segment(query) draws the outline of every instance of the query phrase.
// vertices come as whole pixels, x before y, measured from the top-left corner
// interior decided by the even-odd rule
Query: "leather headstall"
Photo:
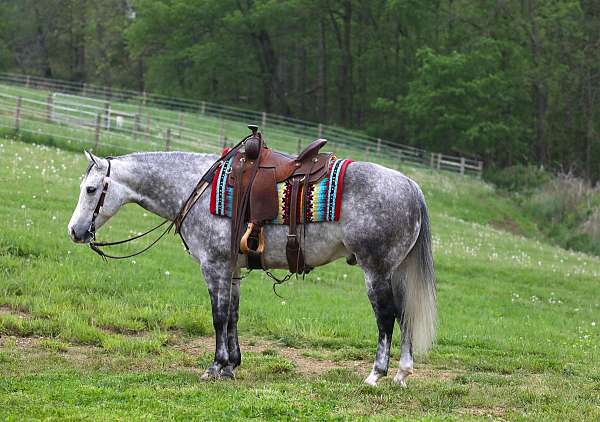
[[[105,176],[103,180],[103,188],[100,196],[96,206],[93,213],[91,222],[88,231],[94,241],[95,239],[95,233],[96,231],[95,222],[100,212],[104,205],[105,200],[108,190],[111,171],[111,158],[109,157],[107,158],[108,166],[107,171]]]

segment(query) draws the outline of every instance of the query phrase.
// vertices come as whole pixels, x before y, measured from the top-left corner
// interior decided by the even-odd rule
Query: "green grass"
[[[452,419],[491,417],[510,419],[600,419],[600,298],[598,294],[600,259],[550,246],[516,205],[480,181],[444,173],[402,168],[422,185],[431,210],[440,315],[438,342],[430,355],[417,359],[416,372],[405,391],[385,380],[377,389],[362,385],[375,351],[376,324],[366,296],[361,271],[340,261],[318,269],[305,280],[293,280],[278,289],[284,300],[274,296],[268,278],[255,272],[242,285],[240,332],[244,356],[235,382],[201,382],[198,377],[211,360],[213,335],[208,294],[196,264],[187,256],[177,238],[170,237],[146,254],[129,260],[104,263],[87,248],[70,243],[65,228],[77,201],[79,178],[86,168],[83,154],[3,138],[0,149],[0,418],[140,419],[145,418],[236,418],[305,419],[352,418],[359,416]],[[100,238],[115,239],[151,226],[157,219],[136,206],[127,207],[100,231]],[[394,368],[398,358],[398,332],[393,353]]]

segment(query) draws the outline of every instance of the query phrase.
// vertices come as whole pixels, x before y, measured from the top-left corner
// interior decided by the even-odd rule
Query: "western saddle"
[[[278,218],[279,206],[277,184],[286,181],[291,185],[291,196],[289,201],[288,218],[289,230],[286,247],[286,255],[290,273],[303,275],[312,269],[305,264],[297,232],[297,224],[305,224],[305,207],[307,196],[305,186],[317,182],[328,174],[332,153],[318,153],[327,141],[323,139],[315,140],[296,157],[277,152],[267,147],[256,125],[248,125],[252,133],[245,139],[233,157],[228,183],[233,189],[231,246],[232,268],[236,265],[239,252],[247,255],[249,269],[266,269],[263,260],[265,245],[263,230],[264,224]],[[304,190],[304,197],[300,197]]]

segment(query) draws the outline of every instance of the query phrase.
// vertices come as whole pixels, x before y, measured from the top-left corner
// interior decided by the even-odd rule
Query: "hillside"
[[[276,298],[266,277],[254,272],[242,285],[240,330],[243,362],[235,382],[200,383],[198,376],[211,359],[213,343],[209,299],[197,267],[183,251],[178,239],[171,236],[147,254],[127,261],[104,263],[88,249],[70,243],[65,228],[77,200],[79,179],[86,166],[83,154],[3,138],[0,147],[0,417],[151,418],[199,417],[322,418],[331,415],[348,418],[353,416],[474,417],[581,419],[599,419],[600,347],[600,305],[597,294],[600,259],[566,251],[539,241],[537,229],[512,203],[479,180],[406,167],[406,172],[421,184],[431,210],[440,318],[437,344],[429,356],[416,359],[416,373],[406,390],[398,389],[388,380],[375,390],[360,383],[369,370],[375,350],[376,328],[359,269],[338,261],[311,273],[305,280],[293,280],[277,289],[285,299]],[[134,205],[124,210],[99,234],[113,240],[145,229],[157,220]],[[398,358],[396,332],[392,366]]]

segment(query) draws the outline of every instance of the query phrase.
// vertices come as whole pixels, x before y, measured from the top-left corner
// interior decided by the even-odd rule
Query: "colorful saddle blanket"
[[[313,184],[309,184],[298,192],[298,205],[306,211],[302,222],[300,212],[297,223],[310,223],[339,221],[342,202],[344,177],[347,166],[353,161],[348,159],[338,159],[332,155],[327,176]],[[233,187],[228,184],[228,177],[231,170],[233,158],[219,166],[213,179],[210,202],[210,214],[232,218]],[[277,184],[278,200],[278,217],[269,223],[289,225],[289,217],[288,213],[291,197],[291,183],[285,181]],[[303,204],[304,198],[308,198],[307,203]],[[307,194],[303,189],[308,189]]]

